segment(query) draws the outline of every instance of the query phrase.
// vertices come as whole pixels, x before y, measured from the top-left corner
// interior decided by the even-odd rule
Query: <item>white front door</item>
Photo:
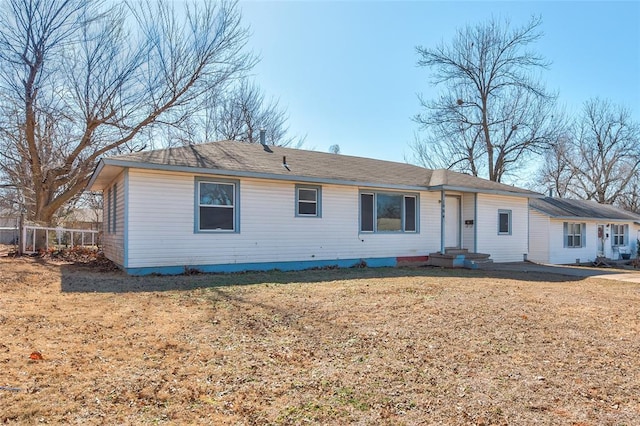
[[[460,197],[456,196],[445,196],[445,224],[444,228],[445,236],[445,248],[460,248]]]

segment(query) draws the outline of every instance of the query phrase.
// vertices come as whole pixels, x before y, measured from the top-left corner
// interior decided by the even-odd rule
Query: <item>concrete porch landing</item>
[[[493,263],[493,261],[489,259],[490,255],[481,253],[471,253],[466,249],[445,249],[445,253],[438,252],[429,254],[429,258],[428,265],[452,268],[457,268],[478,269],[481,264]]]

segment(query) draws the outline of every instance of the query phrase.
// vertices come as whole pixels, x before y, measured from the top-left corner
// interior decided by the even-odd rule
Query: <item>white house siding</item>
[[[206,265],[372,258],[425,255],[436,248],[439,237],[439,209],[436,195],[420,193],[420,233],[390,234],[359,234],[359,187],[322,185],[322,217],[295,217],[295,183],[244,178],[240,178],[240,233],[194,233],[194,192],[196,175],[133,169],[129,171],[129,203],[128,268],[186,265]]]
[[[462,195],[462,248],[468,249],[471,253],[475,251],[475,193],[466,193]],[[473,225],[464,224],[469,221],[474,221]]]
[[[549,217],[534,210],[530,210],[529,215],[529,252],[528,259],[534,262],[545,263],[549,263],[550,259],[549,255],[550,221]]]
[[[490,254],[494,262],[510,262],[523,260],[523,255],[528,253],[528,199],[523,197],[514,197],[486,194],[477,194],[477,252]],[[498,235],[498,210],[511,210],[511,235]]]
[[[124,224],[125,198],[125,184],[124,173],[122,173],[103,191],[103,229],[102,237],[103,251],[106,257],[120,265],[124,265],[124,232],[125,228]],[[115,232],[109,232],[108,218],[110,217],[107,211],[108,207],[108,191],[113,189],[114,185],[117,186],[116,195],[116,225]]]
[[[558,219],[550,219],[549,234],[550,263],[557,264],[569,264],[574,263],[578,260],[582,262],[594,261],[597,253],[597,228],[595,222],[577,219],[569,222],[586,223],[585,242],[585,247],[580,247],[570,248],[564,247],[564,224],[568,220]],[[605,246],[610,243],[610,238],[605,241]]]
[[[629,227],[629,233],[631,257],[636,259],[638,256],[638,243],[640,240],[640,225],[635,223],[631,223]]]

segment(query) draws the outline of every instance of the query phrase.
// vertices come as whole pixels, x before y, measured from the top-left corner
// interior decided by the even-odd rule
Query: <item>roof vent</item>
[[[264,129],[260,129],[260,142],[262,145],[266,145],[266,130]]]
[[[290,171],[290,169],[287,164],[286,160],[286,156],[283,156],[282,165],[286,170]]]

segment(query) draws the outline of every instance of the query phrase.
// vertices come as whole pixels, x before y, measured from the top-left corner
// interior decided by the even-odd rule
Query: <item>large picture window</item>
[[[418,203],[417,202],[417,195],[409,195],[400,193],[382,192],[360,193],[360,232],[417,232]]]
[[[198,180],[196,183],[197,212],[196,225],[198,231],[228,231],[237,232],[237,200],[238,196],[237,183],[228,181]]]
[[[570,248],[577,248],[585,246],[585,240],[584,236],[586,227],[586,224],[582,223],[578,223],[564,222],[564,246]]]

